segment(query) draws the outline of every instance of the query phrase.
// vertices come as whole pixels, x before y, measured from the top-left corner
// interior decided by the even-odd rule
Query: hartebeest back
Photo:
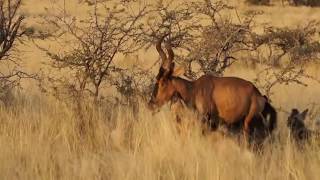
[[[149,105],[152,108],[159,107],[169,101],[174,96],[178,96],[190,107],[192,107],[200,113],[209,117],[209,121],[213,121],[215,116],[228,124],[231,124],[240,121],[244,119],[244,131],[249,134],[249,125],[254,118],[254,117],[263,115],[265,117],[270,115],[270,120],[268,128],[270,132],[274,129],[277,119],[277,115],[275,110],[269,103],[266,97],[262,95],[256,87],[250,82],[240,78],[234,77],[218,77],[211,75],[204,75],[194,81],[190,81],[173,75],[175,65],[173,61],[174,57],[174,53],[170,44],[171,43],[165,43],[168,57],[161,47],[162,42],[164,38],[162,38],[156,43],[156,48],[162,60],[162,64],[158,74],[157,79]]]

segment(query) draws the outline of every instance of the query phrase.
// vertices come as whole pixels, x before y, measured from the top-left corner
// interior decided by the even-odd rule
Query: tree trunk
[[[95,85],[94,99],[94,100],[95,105],[98,101],[99,93],[99,85]]]

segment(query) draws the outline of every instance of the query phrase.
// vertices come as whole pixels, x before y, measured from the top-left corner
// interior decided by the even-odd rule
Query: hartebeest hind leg
[[[250,132],[250,124],[256,114],[257,108],[257,102],[255,97],[253,97],[251,101],[251,103],[248,114],[246,116],[244,122],[243,132],[246,140],[247,140]]]
[[[211,113],[209,116],[209,123],[208,121],[210,129],[213,130],[217,130],[219,126],[220,120],[219,122],[219,118],[215,113]]]

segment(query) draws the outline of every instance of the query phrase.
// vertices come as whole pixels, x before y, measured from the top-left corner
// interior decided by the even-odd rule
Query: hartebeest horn
[[[158,41],[156,45],[156,48],[161,58],[162,62],[161,67],[167,71],[170,71],[171,61],[170,63],[166,55],[161,46],[162,41],[164,40],[165,36],[162,36]]]
[[[165,44],[166,49],[168,53],[168,64],[170,65],[169,67],[171,71],[173,70],[174,66],[173,59],[174,61],[174,53],[172,49],[172,46],[170,40],[168,40]]]

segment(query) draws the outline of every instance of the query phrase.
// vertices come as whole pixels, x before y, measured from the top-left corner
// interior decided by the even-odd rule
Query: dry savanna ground
[[[223,136],[218,133],[214,133],[204,136],[194,114],[190,111],[185,111],[182,125],[178,127],[168,106],[164,106],[159,113],[153,114],[146,108],[143,102],[137,103],[134,111],[126,106],[103,104],[95,108],[83,99],[80,115],[78,106],[65,103],[47,95],[42,94],[37,91],[36,83],[24,82],[22,91],[16,94],[14,106],[0,108],[0,179],[133,179],[237,179],[297,179],[302,180],[319,179],[320,161],[320,151],[319,140],[314,140],[301,151],[290,141],[286,123],[288,113],[279,110],[279,124],[272,141],[267,141],[262,154],[256,154],[233,138]],[[290,85],[277,86],[272,97],[273,103],[276,107],[289,111],[294,107],[301,109],[312,108],[312,117],[307,118],[307,126],[313,128],[315,119],[320,118],[319,112],[313,105],[320,102],[320,84],[307,80],[308,86]],[[280,6],[276,1],[274,6],[265,7],[248,6],[237,1],[228,1],[236,5],[240,12],[250,9],[265,10],[265,14],[258,17],[257,22],[261,24],[270,23],[276,26],[294,26],[304,23],[305,19],[320,20],[320,8]],[[20,56],[28,70],[36,72],[40,69],[45,69],[46,56],[31,43],[27,43],[18,46],[21,51]],[[22,11],[29,17],[27,23],[43,29],[37,22],[38,17],[45,12],[44,7],[50,8],[51,0],[25,0]],[[237,65],[228,70],[226,74],[252,80],[258,70],[242,65]],[[151,64],[158,58],[156,53],[152,50],[138,54],[140,64]],[[75,5],[76,0],[67,2],[67,8],[80,16],[85,15],[86,8]],[[314,75],[319,75],[318,65],[312,64],[306,70]]]

